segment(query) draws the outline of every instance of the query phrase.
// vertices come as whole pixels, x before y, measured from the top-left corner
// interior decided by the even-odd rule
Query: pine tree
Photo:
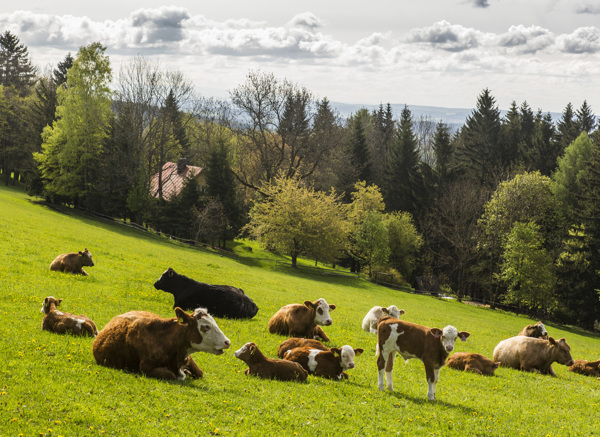
[[[532,151],[529,156],[529,161],[532,168],[540,171],[542,175],[550,176],[556,167],[559,154],[558,143],[554,141],[555,129],[551,113],[542,114],[540,109],[535,117],[534,123],[535,123],[534,133],[532,139]]]
[[[366,134],[366,121],[368,114],[365,109],[354,115],[350,123],[350,127],[351,131],[348,146],[349,155],[348,156],[350,167],[355,170],[356,179],[352,182],[361,181],[365,181],[369,184],[372,182],[371,163]]]
[[[405,211],[414,214],[418,210],[421,200],[423,182],[422,177],[419,171],[419,165],[420,161],[419,156],[417,139],[413,130],[412,115],[410,111],[406,105],[402,111],[398,129],[393,147],[387,174],[387,183],[384,192],[387,206],[392,211]]]
[[[579,135],[580,131],[574,116],[573,107],[571,103],[568,103],[562,113],[562,117],[557,124],[557,130],[555,138],[557,143],[557,147],[561,156],[564,151]]]
[[[18,94],[22,97],[30,94],[30,87],[33,83],[35,79],[36,70],[30,61],[27,47],[24,46],[17,37],[7,30],[0,37],[0,85],[7,87],[12,87],[17,90]]]
[[[461,147],[459,151],[461,164],[467,174],[481,185],[494,184],[494,172],[499,170],[501,163],[498,144],[501,126],[500,121],[500,112],[490,91],[487,87],[478,97],[476,108],[466,121],[461,133]]]
[[[522,139],[521,117],[515,101],[513,101],[509,109],[502,122],[502,140],[500,143],[501,147],[500,152],[500,159],[502,167],[508,167],[513,163],[517,162]]]
[[[449,181],[451,174],[451,169],[454,150],[451,139],[449,127],[441,121],[437,125],[433,145],[436,161],[434,169],[438,177],[438,186],[444,186]]]
[[[576,111],[575,118],[575,122],[579,132],[585,131],[590,135],[594,129],[596,125],[596,118],[592,111],[591,107],[587,103],[584,99],[582,106]]]

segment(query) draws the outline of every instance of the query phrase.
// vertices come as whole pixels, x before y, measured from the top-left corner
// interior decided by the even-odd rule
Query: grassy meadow
[[[257,262],[248,256],[232,259],[113,224],[51,209],[16,189],[0,186],[0,436],[136,436],[221,435],[225,436],[432,435],[547,436],[600,435],[600,428],[594,419],[600,406],[600,381],[568,372],[566,367],[554,363],[557,378],[500,368],[493,378],[442,368],[435,402],[426,401],[427,385],[422,362],[397,360],[394,372],[395,392],[378,392],[374,335],[361,331],[361,320],[372,306],[395,304],[406,311],[404,319],[434,328],[451,324],[472,334],[466,342],[457,342],[455,352],[478,352],[490,357],[497,342],[517,334],[531,320],[506,313],[380,287],[358,277],[322,275],[276,267],[273,263]],[[92,339],[41,332],[41,304],[46,295],[64,299],[61,310],[91,317],[100,329],[114,316],[132,310],[149,310],[165,317],[173,317],[172,295],[154,289],[153,283],[168,267],[202,282],[240,286],[261,308],[254,320],[216,320],[233,345],[221,356],[198,353],[193,357],[204,372],[203,379],[166,382],[96,365],[91,351]],[[267,320],[283,305],[321,297],[338,306],[331,314],[335,324],[325,329],[333,346],[349,345],[366,349],[357,359],[348,381],[331,381],[310,376],[307,383],[268,381],[244,375],[245,365],[232,354],[247,341],[254,341],[265,354],[274,358],[277,347],[285,338],[267,333]],[[566,337],[574,359],[600,359],[600,337],[580,330],[546,324],[551,337]],[[84,277],[49,271],[50,262],[59,254],[87,248],[92,252],[96,266],[86,268],[90,276]]]

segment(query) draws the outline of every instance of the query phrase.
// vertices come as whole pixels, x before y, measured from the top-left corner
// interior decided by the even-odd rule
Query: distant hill
[[[428,106],[413,105],[407,104],[408,107],[413,117],[413,120],[419,119],[421,116],[430,118],[435,123],[441,121],[456,129],[460,128],[464,124],[467,117],[473,112],[474,108],[451,108]],[[363,108],[367,109],[371,112],[378,109],[380,105],[371,105],[351,104],[335,102],[331,102],[332,107],[336,108],[342,117],[346,118]],[[399,118],[401,112],[406,104],[391,104],[395,118]],[[561,113],[551,113],[555,123],[561,118]],[[501,117],[504,117],[506,110],[501,110]]]

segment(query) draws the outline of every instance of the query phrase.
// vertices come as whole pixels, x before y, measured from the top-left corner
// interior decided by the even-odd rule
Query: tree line
[[[556,123],[550,114],[515,101],[503,117],[489,88],[482,90],[463,126],[456,127],[426,117],[414,118],[407,106],[397,115],[387,103],[372,111],[362,109],[343,120],[326,98],[318,98],[308,89],[264,71],[249,71],[244,82],[231,90],[226,101],[202,97],[180,72],[162,68],[158,63],[135,56],[115,73],[103,45],[94,42],[42,72],[34,66],[23,43],[9,30],[0,35],[0,173],[5,184],[19,184],[50,202],[86,208],[183,238],[223,245],[240,235],[258,239],[266,248],[289,255],[294,263],[299,255],[369,273],[382,272],[412,285],[416,276],[436,275],[445,291],[463,299],[479,299],[494,305],[509,304],[536,315],[592,329],[600,307],[600,131],[592,109],[585,100],[577,109],[569,102]],[[166,162],[181,162],[202,167],[206,184],[189,179],[177,197],[167,200],[163,194],[162,168]],[[155,174],[158,181],[156,192],[149,191]]]

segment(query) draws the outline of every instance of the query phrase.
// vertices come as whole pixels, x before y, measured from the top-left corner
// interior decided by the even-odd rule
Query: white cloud
[[[576,30],[572,33],[568,35],[562,35],[557,38],[557,44],[559,49],[564,52],[574,54],[587,54],[600,52],[600,29],[596,27],[584,27]]]
[[[310,12],[306,12],[304,13],[298,14],[292,18],[288,24],[294,27],[304,27],[310,29],[316,29],[322,27],[323,25],[321,21],[317,16]]]
[[[498,36],[499,45],[510,49],[514,49],[519,53],[528,54],[532,54],[552,46],[555,42],[555,37],[553,33],[548,30],[538,26],[528,26],[518,25],[516,26],[511,26],[507,32]]]
[[[471,28],[466,28],[460,25],[454,25],[444,20],[433,24],[432,26],[411,30],[407,39],[408,42],[415,43],[427,43],[432,45],[433,47],[452,52],[458,52],[474,48],[480,45],[480,41],[483,37],[483,33]]]

